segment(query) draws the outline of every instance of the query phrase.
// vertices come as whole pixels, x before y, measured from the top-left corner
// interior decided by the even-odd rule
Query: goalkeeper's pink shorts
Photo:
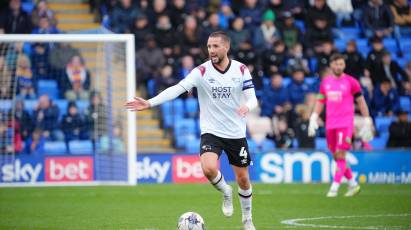
[[[326,132],[326,136],[327,144],[329,149],[333,154],[338,150],[349,150],[351,149],[352,139],[353,127],[344,127],[346,128],[341,128],[327,129]]]

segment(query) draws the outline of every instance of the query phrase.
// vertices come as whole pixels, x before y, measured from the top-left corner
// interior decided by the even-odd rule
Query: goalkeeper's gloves
[[[371,118],[372,117],[364,117],[363,124],[359,132],[359,136],[363,142],[368,142],[372,140],[374,136],[373,129],[373,122]]]
[[[319,126],[318,127],[318,123],[317,121],[319,116],[318,114],[314,112],[310,117],[309,121],[308,132],[308,136],[313,137],[316,135],[316,130],[317,130]]]

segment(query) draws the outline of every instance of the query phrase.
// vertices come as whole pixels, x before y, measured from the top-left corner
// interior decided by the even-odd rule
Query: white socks
[[[239,197],[242,211],[242,215],[243,221],[246,219],[251,219],[252,215],[252,187],[250,186],[251,187],[247,190],[244,190],[240,188],[238,188]]]
[[[330,191],[337,192],[339,188],[340,184],[335,182],[333,182],[331,186]]]
[[[225,181],[223,176],[219,170],[218,173],[216,177],[212,180],[211,181],[212,185],[218,190],[224,193],[224,194],[231,193],[231,191],[229,189],[228,185]]]
[[[352,177],[348,182],[349,187],[353,187],[358,185],[358,184],[354,177]]]

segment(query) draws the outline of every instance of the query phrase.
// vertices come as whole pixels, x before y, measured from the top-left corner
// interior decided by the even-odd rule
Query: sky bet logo
[[[213,99],[219,99],[230,98],[231,96],[232,91],[232,87],[223,87],[219,86],[221,87],[212,87],[211,90],[213,97]]]
[[[0,181],[5,182],[35,182],[39,179],[40,173],[41,175],[42,165],[39,163],[35,164],[27,163],[23,163],[18,159],[15,160],[15,161],[1,166],[1,177]]]

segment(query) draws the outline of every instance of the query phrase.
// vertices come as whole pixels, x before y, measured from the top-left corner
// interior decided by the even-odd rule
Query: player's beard
[[[223,57],[220,57],[217,53],[216,55],[212,57],[210,54],[210,59],[213,64],[217,64],[217,65],[221,63],[223,59]]]
[[[343,74],[343,70],[337,69],[338,70],[334,70],[333,72],[335,76],[339,77]]]

